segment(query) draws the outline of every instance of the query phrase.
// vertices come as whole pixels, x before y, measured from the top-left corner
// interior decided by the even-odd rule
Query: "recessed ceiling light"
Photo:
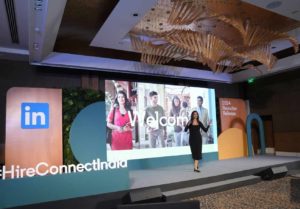
[[[270,3],[266,5],[266,8],[270,9],[274,9],[279,7],[283,4],[282,3],[281,1],[274,1],[270,2]]]
[[[35,32],[40,32],[40,28],[38,27],[36,27],[34,28]]]

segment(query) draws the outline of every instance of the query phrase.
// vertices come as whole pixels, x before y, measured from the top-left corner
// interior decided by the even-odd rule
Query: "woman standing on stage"
[[[192,155],[192,157],[194,161],[194,172],[200,172],[198,165],[200,159],[202,159],[202,137],[200,133],[200,127],[203,131],[207,132],[209,128],[211,121],[209,121],[209,123],[207,127],[203,127],[205,126],[200,122],[198,113],[197,111],[193,111],[191,114],[191,118],[189,122],[187,124],[184,131],[186,132],[188,129],[190,133],[189,136],[189,143]]]

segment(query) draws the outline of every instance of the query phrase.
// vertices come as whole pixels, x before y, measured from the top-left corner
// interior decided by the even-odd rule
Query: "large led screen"
[[[190,118],[190,114],[194,110],[198,111],[200,117],[200,121],[206,126],[211,120],[211,125],[207,133],[201,132],[203,147],[203,153],[212,152],[217,152],[217,137],[215,95],[214,89],[174,85],[109,80],[105,80],[105,87],[106,116],[107,128],[107,156],[108,160],[153,158],[157,157],[170,156],[186,155],[190,154],[189,139],[189,133],[183,130]]]

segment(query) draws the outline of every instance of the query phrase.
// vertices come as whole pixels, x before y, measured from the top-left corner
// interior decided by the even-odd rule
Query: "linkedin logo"
[[[22,103],[21,106],[21,128],[24,129],[45,129],[49,128],[49,104],[47,103]]]

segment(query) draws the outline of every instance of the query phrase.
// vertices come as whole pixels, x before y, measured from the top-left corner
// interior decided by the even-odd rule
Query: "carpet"
[[[190,200],[200,200],[200,209],[268,209],[300,209],[300,178],[289,176],[286,177],[269,181],[263,181],[259,183],[252,185],[229,190],[217,193],[196,197],[190,198]]]

